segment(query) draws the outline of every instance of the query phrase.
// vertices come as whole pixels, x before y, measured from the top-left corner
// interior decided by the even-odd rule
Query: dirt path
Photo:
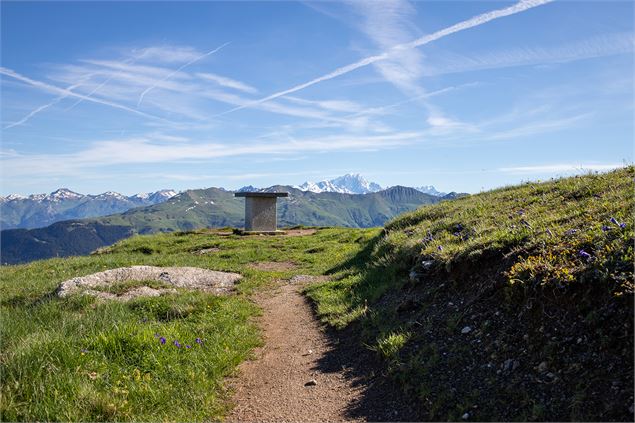
[[[372,383],[354,375],[351,365],[359,355],[344,352],[340,349],[339,340],[330,338],[317,322],[307,301],[299,292],[301,284],[284,284],[276,289],[258,297],[257,302],[264,308],[260,322],[264,333],[265,346],[257,350],[255,360],[245,362],[240,366],[238,376],[230,382],[235,392],[234,399],[236,406],[226,421],[340,421],[393,420],[401,416],[383,401],[370,401],[373,405],[364,399]]]

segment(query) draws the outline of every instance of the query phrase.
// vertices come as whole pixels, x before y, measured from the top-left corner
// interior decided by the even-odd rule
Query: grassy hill
[[[250,294],[296,274],[328,275],[331,281],[310,286],[306,291],[318,315],[340,338],[353,340],[359,348],[375,351],[380,369],[369,363],[355,372],[377,371],[376,383],[394,383],[419,410],[420,420],[565,420],[632,421],[633,387],[633,319],[634,167],[613,172],[510,187],[417,209],[388,222],[384,229],[318,229],[315,234],[295,237],[242,237],[203,230],[135,236],[91,256],[49,260],[0,268],[0,371],[2,375],[0,411],[3,420],[210,420],[222,417],[230,400],[222,382],[261,340],[251,318],[259,312],[250,300]],[[185,265],[243,273],[236,295],[228,297],[182,291],[170,296],[140,299],[125,303],[99,302],[91,297],[58,298],[51,293],[62,280],[107,269],[136,264],[167,266]],[[279,271],[253,266],[256,262],[285,262]],[[188,349],[175,347],[174,340],[193,345]],[[156,336],[169,340],[164,346]]]
[[[98,248],[135,234],[181,231],[213,227],[242,227],[244,223],[244,198],[234,198],[233,192],[215,188],[192,190],[181,193],[165,202],[151,206],[131,209],[123,213],[97,218],[59,222],[45,228],[29,230],[6,230],[1,232],[0,240],[1,244],[0,254],[2,264],[13,264],[38,259],[86,254]],[[281,227],[298,225],[315,226],[375,227],[383,225],[389,219],[405,211],[411,211],[422,205],[439,202],[441,198],[422,193],[412,188],[394,187],[380,192],[361,195],[305,192],[286,186],[273,186],[270,190],[289,191],[291,196],[278,202],[278,222]]]
[[[385,360],[391,376],[404,387],[404,392],[420,402],[422,420],[460,420],[467,413],[470,420],[633,420],[633,321],[634,167],[606,174],[590,175],[504,188],[421,209],[395,218],[357,257],[336,269],[337,280],[308,288],[307,294],[317,304],[317,313],[324,322],[360,335],[360,341],[376,350]]]

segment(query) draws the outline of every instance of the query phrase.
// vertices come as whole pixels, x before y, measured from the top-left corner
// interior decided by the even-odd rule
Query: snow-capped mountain
[[[249,186],[244,186],[237,190],[236,192],[257,192],[261,191],[261,188],[257,188],[251,185],[247,185]]]
[[[15,194],[0,198],[0,229],[21,228],[33,228],[46,226],[57,221],[101,216],[114,213],[120,213],[135,207],[152,205],[163,202],[177,194],[174,190],[162,190],[150,193],[143,193],[131,196],[126,196],[116,192],[110,191],[95,195],[84,195],[65,188],[60,188],[49,194],[34,194],[27,197]]]
[[[151,204],[155,204],[163,202],[173,197],[179,193],[174,190],[169,189],[165,189],[148,194],[147,201]]]
[[[447,193],[441,192],[436,190],[434,186],[430,185],[426,185],[428,186],[414,187],[414,188],[420,192],[432,195],[439,197],[445,196]]]
[[[320,193],[321,192],[334,192],[352,194],[364,194],[381,191],[382,187],[376,183],[368,181],[358,174],[347,174],[337,178],[317,182],[307,182],[295,188],[302,190]]]
[[[294,187],[304,191],[319,192],[333,192],[353,194],[363,194],[380,191],[384,189],[379,184],[368,181],[359,174],[348,174],[343,176],[329,180],[325,180],[318,182],[306,182],[301,185]],[[446,193],[438,191],[434,186],[430,185],[417,187],[413,188],[423,193],[439,197],[443,197]],[[257,189],[250,186],[242,188],[240,190],[250,190],[257,191]]]
[[[61,188],[45,196],[42,200],[56,202],[70,200],[76,200],[84,197],[84,195],[77,193],[66,188]]]
[[[91,197],[95,199],[104,200],[116,199],[117,200],[126,200],[130,197],[127,197],[119,193],[111,191],[108,191],[101,194],[95,195],[89,195],[89,197]]]

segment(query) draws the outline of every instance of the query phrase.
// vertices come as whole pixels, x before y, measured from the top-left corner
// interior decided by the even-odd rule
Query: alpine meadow
[[[0,422],[62,421],[67,422],[633,422],[635,418],[635,118],[635,2],[567,0],[437,1],[433,0],[143,1],[4,1],[0,5]]]

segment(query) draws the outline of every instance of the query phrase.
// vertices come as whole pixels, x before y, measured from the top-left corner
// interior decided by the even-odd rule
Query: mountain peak
[[[257,192],[262,190],[261,188],[257,188],[251,185],[247,185],[249,186],[244,186],[238,189],[236,192]]]
[[[74,192],[67,188],[60,188],[47,195],[45,198],[50,201],[54,201],[69,200],[78,199],[83,197],[85,195]]]
[[[23,200],[27,198],[27,197],[24,196],[19,194],[11,194],[5,197],[0,196],[0,201],[4,201]]]
[[[434,186],[430,185],[423,185],[425,186],[416,187],[414,188],[421,192],[439,197],[442,197],[446,195],[446,194],[447,193],[438,191]]]
[[[363,194],[375,192],[382,190],[382,187],[376,183],[368,181],[359,174],[348,174],[329,180],[325,180],[318,182],[307,182],[295,188],[305,191],[318,192],[334,192],[352,194]]]

